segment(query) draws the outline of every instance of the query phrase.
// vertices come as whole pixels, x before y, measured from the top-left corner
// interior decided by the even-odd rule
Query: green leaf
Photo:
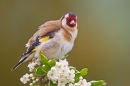
[[[49,61],[49,63],[50,67],[51,67],[55,66],[56,62],[56,60],[52,59],[54,60]]]
[[[79,77],[81,76],[80,73],[76,73],[75,76],[75,82],[79,82]]]
[[[40,76],[44,76],[42,75],[46,74],[42,69],[42,67],[40,66],[36,69],[35,74],[35,75]]]
[[[51,81],[49,81],[49,86],[57,86],[57,84],[56,84]]]
[[[88,72],[88,70],[89,69],[85,68],[81,70],[80,73],[81,76],[86,76]]]
[[[42,68],[42,70],[46,73],[52,68],[48,65],[44,65]]]
[[[106,84],[107,83],[103,80],[97,80],[99,81],[95,81],[91,82],[91,86],[105,86]]]
[[[40,58],[43,64],[46,64],[44,65],[48,64],[48,60],[40,50]]]

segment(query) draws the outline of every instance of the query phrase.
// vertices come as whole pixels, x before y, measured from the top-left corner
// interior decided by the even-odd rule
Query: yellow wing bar
[[[47,36],[43,37],[43,38],[38,41],[40,42],[44,42],[48,40],[49,40],[50,37],[48,36]],[[38,49],[35,48],[31,51],[34,52]]]
[[[46,36],[39,40],[40,42],[44,42],[48,40],[49,40],[50,37],[48,36]]]

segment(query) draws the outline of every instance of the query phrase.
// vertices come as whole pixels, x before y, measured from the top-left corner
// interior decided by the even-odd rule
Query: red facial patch
[[[76,23],[76,17],[70,16],[66,18],[68,19],[67,20],[66,24],[71,27],[75,27],[77,25],[75,24],[70,24],[70,23],[73,19]]]
[[[77,25],[75,24],[70,24],[70,22],[66,22],[66,24],[70,27],[75,27]]]
[[[73,20],[76,21],[76,17],[70,16],[68,18],[69,20]]]

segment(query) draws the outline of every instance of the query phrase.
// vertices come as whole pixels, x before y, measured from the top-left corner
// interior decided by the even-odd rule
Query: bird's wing
[[[39,27],[39,29],[29,40],[27,44],[30,46],[27,47],[27,51],[20,56],[21,59],[19,61],[11,70],[13,71],[15,69],[21,64],[26,61],[27,58],[28,60],[28,56],[32,54],[35,50],[35,49],[40,43],[48,40],[54,37],[56,30],[57,32],[60,28],[61,30],[60,21],[56,20],[58,21],[51,21],[47,22]]]
[[[49,21],[39,27],[39,29],[29,40],[27,44],[29,45],[26,52],[21,55],[20,57],[22,57],[28,54],[28,53],[32,53],[34,51],[35,47],[39,45],[41,43],[40,40],[42,40],[42,42],[50,39],[54,37],[55,34],[53,33],[55,32],[60,29],[61,29],[60,21],[58,20],[56,21]]]
[[[40,26],[39,26],[38,30],[39,29],[28,41],[28,44],[27,42],[26,47],[28,47],[29,48],[35,41],[38,35],[40,38],[41,38],[47,35],[48,34],[49,34],[54,31],[59,30],[61,27],[61,21],[60,20],[57,20],[53,21],[49,21]],[[53,35],[52,34],[52,36],[53,36]]]

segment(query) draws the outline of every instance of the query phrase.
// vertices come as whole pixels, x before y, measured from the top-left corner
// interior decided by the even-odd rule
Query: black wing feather
[[[29,47],[25,53],[24,53],[19,57],[22,57],[30,53],[30,51],[31,53],[33,49],[40,44],[39,39],[39,37],[37,37],[34,43]]]
[[[49,39],[53,38],[55,35],[55,33],[57,30],[50,32],[45,35],[41,37],[37,36],[35,41],[27,50],[27,51],[20,56],[21,58],[19,62],[11,69],[12,71],[18,67],[20,65],[27,59],[29,54],[33,52],[31,51],[36,48],[37,45],[38,47],[39,43],[40,45],[39,38],[42,38],[46,36],[49,36]]]

